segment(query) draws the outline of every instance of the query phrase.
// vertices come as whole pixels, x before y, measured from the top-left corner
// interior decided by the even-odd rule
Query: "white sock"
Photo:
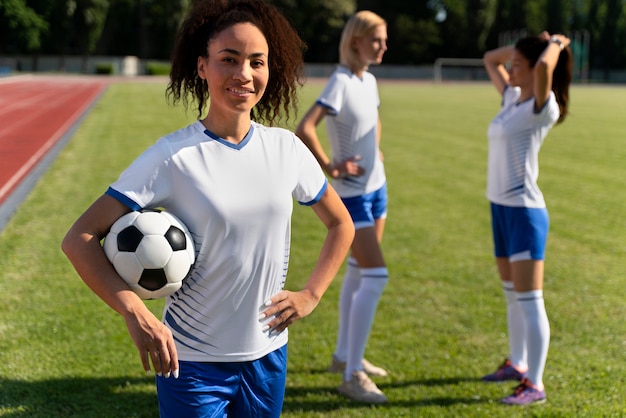
[[[526,324],[525,331],[527,344],[528,360],[528,367],[527,378],[534,384],[543,389],[543,374],[547,357],[550,339],[550,327],[545,307],[542,290],[534,290],[527,292],[517,292],[517,300],[520,305],[524,315]]]
[[[354,297],[352,304],[352,309],[350,315],[350,322],[347,363],[344,375],[345,380],[349,380],[353,371],[362,370],[362,361],[364,356],[365,348],[374,319],[378,303],[388,280],[388,273],[386,267],[361,269],[361,284]]]
[[[351,257],[348,259],[339,299],[339,312],[338,329],[336,345],[334,356],[338,361],[346,361],[348,354],[348,338],[350,314],[354,296],[361,283],[361,272],[355,259]]]
[[[524,317],[520,306],[517,300],[517,296],[514,290],[513,282],[509,281],[502,281],[503,289],[507,304],[507,322],[509,345],[509,354],[511,362],[514,365],[522,372],[527,369],[526,346],[526,342],[524,330]]]

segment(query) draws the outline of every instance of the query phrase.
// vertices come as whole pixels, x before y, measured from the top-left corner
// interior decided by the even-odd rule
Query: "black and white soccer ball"
[[[112,226],[103,243],[104,251],[117,272],[141,299],[156,299],[168,296],[180,289],[182,282],[188,275],[195,261],[195,252],[192,238],[186,226],[177,218],[168,212],[155,210],[146,210],[129,212],[118,219]]]

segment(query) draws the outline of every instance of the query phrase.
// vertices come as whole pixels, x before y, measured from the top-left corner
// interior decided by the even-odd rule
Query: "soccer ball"
[[[180,289],[182,282],[188,275],[195,260],[194,245],[187,227],[178,219],[168,212],[155,210],[132,211],[119,218],[112,226],[103,243],[104,252],[118,273],[141,299],[154,299],[166,297]]]

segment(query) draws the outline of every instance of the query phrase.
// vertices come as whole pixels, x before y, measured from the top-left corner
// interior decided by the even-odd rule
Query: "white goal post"
[[[437,58],[435,61],[433,71],[434,77],[434,81],[438,83],[442,82],[442,70],[444,66],[459,67],[484,67],[483,60],[479,58]]]

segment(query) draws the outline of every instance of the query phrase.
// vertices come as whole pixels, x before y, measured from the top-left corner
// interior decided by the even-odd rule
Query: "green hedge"
[[[103,74],[110,75],[114,73],[113,65],[108,63],[100,63],[96,65],[95,69],[95,73],[98,74]]]
[[[169,63],[150,62],[152,63],[146,63],[146,74],[149,75],[169,75],[171,67]]]

